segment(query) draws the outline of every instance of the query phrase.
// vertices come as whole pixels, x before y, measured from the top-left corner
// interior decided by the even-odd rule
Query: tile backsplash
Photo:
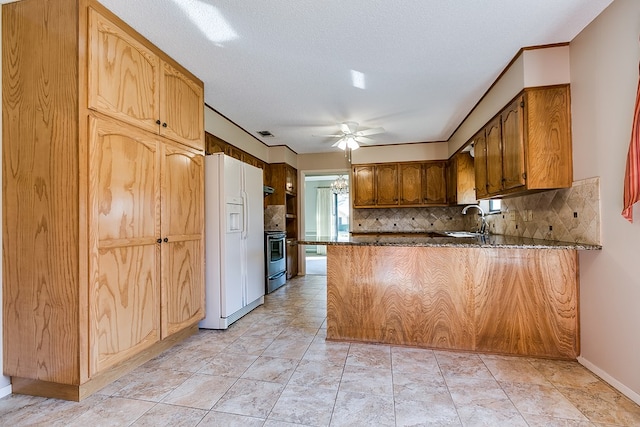
[[[352,226],[352,232],[411,232],[437,230],[462,230],[465,226],[464,218],[460,214],[461,208],[457,207],[425,207],[423,208],[395,208],[353,209]]]
[[[487,215],[486,219],[491,233],[590,244],[600,244],[600,192],[599,177],[574,182],[570,189],[551,190],[522,196],[502,199],[502,213]],[[353,209],[351,232],[413,232],[437,230],[468,230],[477,229],[477,215],[462,215],[462,206],[446,207],[364,209]]]
[[[574,182],[572,188],[546,191],[529,195],[503,199],[501,213],[487,216],[487,220],[491,233],[589,244],[600,244],[600,185],[599,176]]]
[[[265,207],[264,214],[264,231],[286,231],[286,223],[285,219],[286,207],[285,205],[270,205]]]

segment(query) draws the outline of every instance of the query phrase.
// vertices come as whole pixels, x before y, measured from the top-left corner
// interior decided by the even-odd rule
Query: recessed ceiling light
[[[261,130],[263,131],[257,131],[257,133],[261,135],[263,137],[274,137],[274,136],[270,131],[266,130]]]

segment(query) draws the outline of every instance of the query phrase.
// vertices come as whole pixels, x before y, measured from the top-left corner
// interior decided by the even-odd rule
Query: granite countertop
[[[500,248],[545,249],[601,250],[603,246],[597,245],[547,240],[494,234],[474,237],[450,237],[439,235],[433,232],[387,233],[365,234],[353,234],[346,237],[322,240],[299,240],[297,244],[318,245],[345,245],[368,246],[414,246],[437,247]]]

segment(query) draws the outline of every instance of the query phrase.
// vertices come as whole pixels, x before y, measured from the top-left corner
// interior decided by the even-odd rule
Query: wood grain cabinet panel
[[[160,90],[160,116],[161,120],[160,135],[200,150],[204,150],[204,90],[202,84],[197,83],[175,67],[162,60],[161,65]]]
[[[353,166],[352,170],[351,189],[353,196],[353,208],[381,208],[397,206],[412,207],[435,205],[442,206],[446,205],[446,161],[431,161],[429,162],[415,162],[364,164]]]
[[[91,181],[89,196],[89,223],[96,226],[90,228],[91,256],[89,266],[92,278],[89,298],[90,322],[89,347],[92,351],[90,375],[94,375],[104,369],[119,363],[160,340],[160,259],[156,241],[160,232],[160,174],[159,143],[143,132],[108,121],[102,121],[91,117],[90,128],[90,161],[89,176],[96,178]]]
[[[12,392],[73,400],[83,399],[193,333],[203,310],[203,194],[202,148],[187,142],[162,137],[157,121],[162,114],[175,117],[173,103],[182,100],[179,107],[194,123],[179,117],[173,130],[191,135],[205,135],[195,101],[190,98],[184,81],[164,90],[169,96],[160,102],[162,64],[168,64],[201,88],[201,83],[100,4],[92,0],[31,0],[3,5],[2,47],[3,99],[3,277],[4,373],[11,376]]]
[[[413,247],[338,245],[328,245],[327,252],[327,339],[384,343],[389,344],[566,359],[575,359],[579,353],[577,254],[575,250],[537,249]]]
[[[422,203],[423,192],[422,181],[423,181],[422,166],[420,163],[401,163],[399,166],[399,181],[400,205],[418,205]]]
[[[486,136],[486,159],[480,158],[477,146],[475,163],[476,169],[477,198],[485,198],[518,195],[535,191],[571,187],[573,181],[570,100],[569,85],[559,85],[547,87],[527,88],[482,129]],[[486,181],[486,193],[481,187]]]
[[[89,12],[88,56],[89,108],[200,150],[204,150],[204,92],[202,84],[166,61],[164,55],[139,36],[125,30],[112,19],[90,7]]]
[[[431,162],[423,164],[423,204],[428,205],[445,205],[447,202],[446,162]]]
[[[453,156],[449,161],[447,165],[447,203],[450,205],[460,205],[473,204],[477,203],[475,191],[474,158],[467,152],[462,152]]]
[[[376,192],[375,165],[356,165],[358,166],[353,166],[352,171],[351,183],[353,195],[353,208],[364,207],[371,207],[376,205]]]
[[[380,207],[398,205],[399,200],[398,193],[398,164],[379,164],[375,166],[375,183],[376,205]]]
[[[195,323],[204,317],[204,233],[204,168],[203,157],[191,151],[167,144],[164,148],[162,206],[161,222],[162,250],[162,295],[161,300],[162,338],[165,338]]]
[[[523,117],[524,98],[521,96],[515,100],[501,112],[502,154],[502,190],[509,190],[524,186],[525,182],[524,144]]]
[[[487,170],[487,149],[485,129],[482,129],[473,137],[472,142],[474,145],[474,165],[475,185],[476,199],[482,199],[488,195]]]
[[[135,37],[122,29],[111,20],[101,14],[93,8],[89,8],[89,17],[88,54],[89,58],[88,73],[88,107],[152,132],[157,132],[159,128],[157,122],[160,117],[160,99],[159,92],[160,58]]]
[[[503,187],[503,176],[502,131],[500,117],[498,116],[489,123],[486,127],[486,183],[488,194],[495,194],[500,192]]]

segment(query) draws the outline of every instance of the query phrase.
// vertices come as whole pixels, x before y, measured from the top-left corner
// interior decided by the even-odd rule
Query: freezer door
[[[244,165],[244,184],[246,224],[247,230],[245,231],[246,247],[246,303],[248,304],[256,300],[265,294],[264,214],[263,201],[263,174],[261,169],[248,165]]]

